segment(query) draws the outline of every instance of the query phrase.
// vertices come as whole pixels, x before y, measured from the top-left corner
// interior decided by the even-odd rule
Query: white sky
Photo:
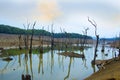
[[[37,21],[36,29],[41,29],[44,25],[46,30],[48,30],[48,26],[50,26],[53,22],[54,24],[54,28],[55,32],[60,32],[60,27],[66,31],[69,32],[79,33],[82,34],[83,29],[89,27],[88,35],[92,36],[96,36],[94,34],[94,27],[88,22],[87,18],[88,16],[96,22],[97,24],[98,31],[97,32],[100,36],[101,37],[114,37],[119,34],[120,30],[120,1],[118,0],[77,0],[0,0],[0,24],[4,24],[13,26],[21,28],[24,28],[23,25],[24,24],[28,22],[32,23],[35,21]]]

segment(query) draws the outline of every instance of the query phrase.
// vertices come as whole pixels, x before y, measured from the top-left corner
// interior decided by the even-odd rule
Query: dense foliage
[[[81,38],[92,39],[92,37],[79,34],[75,33],[55,33],[54,36],[56,38],[67,38],[65,37],[70,38]]]
[[[30,29],[27,30],[14,27],[13,27],[6,25],[0,25],[0,33],[11,34],[31,34],[32,32],[32,30]],[[58,38],[81,38],[92,39],[92,37],[79,34],[75,33],[54,33],[53,37]],[[34,29],[34,35],[38,35],[51,36],[51,33],[47,31],[44,30]]]
[[[25,30],[14,27],[13,27],[6,25],[0,25],[0,33],[13,34],[24,34],[25,32]]]
[[[11,34],[31,34],[32,32],[32,30],[30,29],[27,30],[14,27],[13,27],[6,25],[0,25],[0,33]],[[34,29],[34,35],[41,35],[50,36],[50,32],[44,30],[40,30]]]

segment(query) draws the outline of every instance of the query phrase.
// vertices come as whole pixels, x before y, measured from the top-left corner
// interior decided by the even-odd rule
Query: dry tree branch
[[[97,35],[97,25],[95,21],[93,20],[91,21],[88,16],[88,20],[95,28],[95,35]]]
[[[94,65],[95,63],[97,52],[98,43],[99,39],[99,35],[97,35],[97,25],[95,21],[93,19],[92,22],[89,18],[88,16],[88,20],[95,28],[95,35],[97,40],[96,43],[94,55],[94,58],[92,62]]]

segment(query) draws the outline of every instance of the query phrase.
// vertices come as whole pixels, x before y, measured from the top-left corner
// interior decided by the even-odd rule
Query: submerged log
[[[82,58],[86,57],[83,55],[85,54],[80,54],[72,52],[65,52],[61,53],[57,53],[60,55],[71,57]]]
[[[104,65],[108,64],[114,60],[112,59],[108,59],[110,60],[95,60],[95,64],[93,60],[92,63],[91,61],[92,65],[96,65],[99,69],[105,69]]]
[[[3,58],[3,61],[9,61],[13,60],[13,58],[7,57],[8,58]]]

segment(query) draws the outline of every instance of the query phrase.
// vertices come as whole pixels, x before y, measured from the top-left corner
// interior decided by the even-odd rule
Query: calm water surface
[[[81,53],[80,51],[73,51],[80,54],[84,53],[85,54],[85,58],[84,59],[80,58],[72,58],[59,55],[56,53],[59,53],[59,51],[55,50],[54,51],[50,51],[43,54],[35,54],[35,53],[30,55],[28,54],[23,54],[15,56],[10,56],[14,59],[11,61],[3,61],[1,57],[0,60],[0,80],[22,80],[21,78],[22,74],[27,75],[25,74],[30,74],[32,80],[82,80],[98,70],[98,69],[96,66],[95,68],[91,66],[91,60],[93,59],[94,49],[95,48],[89,48],[85,50]],[[101,47],[99,47],[98,50],[97,55],[98,53],[97,59],[108,59],[114,57],[112,49],[108,48],[106,48],[104,53],[101,53]],[[105,56],[105,54],[108,54],[108,56]]]

